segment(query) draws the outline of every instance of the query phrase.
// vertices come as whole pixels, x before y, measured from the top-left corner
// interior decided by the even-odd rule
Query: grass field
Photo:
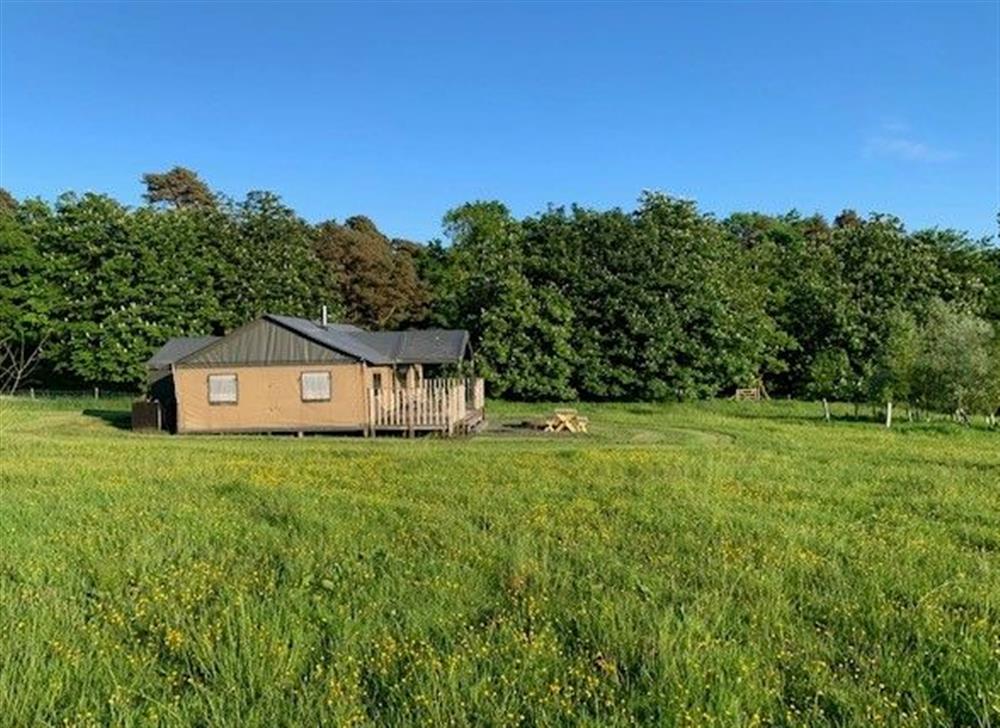
[[[793,403],[582,406],[593,426],[589,438],[487,435],[465,441],[137,435],[126,430],[128,401],[0,401],[0,724],[7,725],[628,725],[1000,725],[1000,434],[945,424],[901,426],[889,433],[872,423],[820,420],[818,406]],[[517,420],[545,407],[492,404],[493,418]]]

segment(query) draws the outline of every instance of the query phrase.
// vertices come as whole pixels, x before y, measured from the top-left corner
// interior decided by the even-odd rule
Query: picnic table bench
[[[587,417],[579,415],[576,409],[556,409],[552,416],[543,421],[542,428],[545,432],[554,432],[587,433],[589,421]]]

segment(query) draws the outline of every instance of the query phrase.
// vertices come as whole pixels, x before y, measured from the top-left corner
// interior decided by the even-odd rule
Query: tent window
[[[208,376],[208,399],[210,404],[236,404],[238,401],[238,383],[236,374],[217,374]]]
[[[376,390],[381,390],[382,386],[382,377],[381,373],[372,373],[372,388]]]
[[[304,372],[301,376],[301,397],[302,401],[329,401],[331,398],[331,378],[329,372]]]

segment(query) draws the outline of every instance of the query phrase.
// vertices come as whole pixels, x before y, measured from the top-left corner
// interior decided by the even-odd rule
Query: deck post
[[[374,396],[374,387],[366,387],[366,410],[367,418],[364,429],[366,438],[369,434],[369,431],[374,428],[374,413],[375,409]]]
[[[416,400],[416,390],[411,389],[407,386],[405,391],[404,401],[407,429],[407,437],[412,439],[414,436],[414,411]],[[409,384],[409,370],[407,376],[407,385]]]

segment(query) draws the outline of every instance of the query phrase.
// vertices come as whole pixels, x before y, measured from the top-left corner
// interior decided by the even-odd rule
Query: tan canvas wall
[[[260,431],[362,428],[367,421],[366,384],[363,364],[358,363],[258,366],[183,367],[175,369],[175,382],[178,398],[178,432]],[[330,371],[331,375],[330,401],[303,402],[301,398],[300,377],[302,372]],[[237,375],[238,399],[237,404],[210,404],[208,397],[208,374],[233,374]]]

